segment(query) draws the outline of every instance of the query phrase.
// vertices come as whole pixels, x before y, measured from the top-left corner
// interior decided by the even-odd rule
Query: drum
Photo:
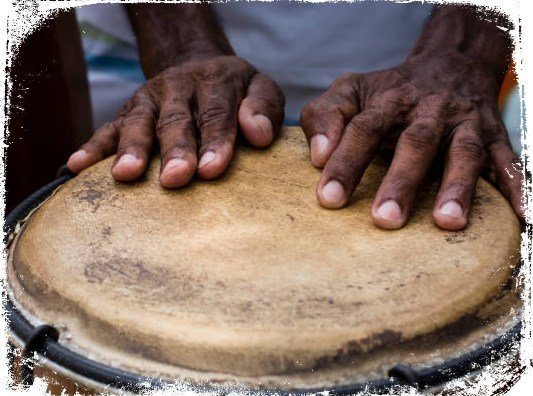
[[[400,383],[429,388],[468,373],[513,350],[520,331],[521,303],[513,274],[519,261],[520,225],[507,201],[485,181],[479,180],[468,229],[454,233],[437,228],[430,219],[437,185],[430,182],[422,190],[409,223],[402,230],[386,231],[371,224],[370,206],[387,166],[378,159],[369,168],[347,208],[330,211],[319,206],[314,195],[319,173],[311,164],[302,130],[287,127],[273,146],[263,152],[240,146],[228,172],[219,180],[206,182],[198,180],[180,190],[165,190],[159,186],[159,160],[153,160],[144,178],[133,184],[116,183],[110,175],[111,157],[71,178],[64,176],[32,197],[6,219],[11,236],[8,255],[8,310],[10,317],[10,339],[19,357],[37,358],[37,366],[86,390],[139,391],[178,384],[197,390],[303,392],[327,391],[349,395],[365,388],[384,392]],[[38,369],[15,358],[15,369],[28,384]]]

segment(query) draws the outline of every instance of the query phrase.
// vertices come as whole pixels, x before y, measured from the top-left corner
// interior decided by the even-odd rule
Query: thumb
[[[258,147],[266,147],[271,144],[274,138],[279,132],[283,124],[285,98],[281,90],[275,82],[263,74],[258,73],[253,76],[249,83],[246,95],[242,101],[238,113],[238,119],[240,128],[247,141],[252,145]]]

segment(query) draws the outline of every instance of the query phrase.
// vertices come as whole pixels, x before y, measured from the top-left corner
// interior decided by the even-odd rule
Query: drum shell
[[[225,378],[229,377],[227,375],[223,377],[215,375],[210,378],[207,378],[207,380],[205,376],[204,379],[207,381],[205,382],[210,382],[211,380],[214,382],[220,382],[221,380],[221,378]],[[41,317],[39,318],[34,318],[30,321],[34,324],[39,322],[39,320],[42,321],[46,321],[46,317]],[[178,369],[177,373],[176,378],[179,378],[182,371],[179,371]],[[379,355],[379,351],[375,352],[372,352],[373,355]],[[248,381],[248,385],[249,384],[253,385],[253,380]],[[386,375],[386,369],[384,372],[383,372],[379,374]],[[59,369],[57,369],[54,371],[61,372],[63,371]],[[31,315],[26,315],[27,318],[30,319]],[[52,324],[57,323],[59,323],[56,321],[55,323],[53,320]],[[492,333],[492,330],[496,330],[494,328],[489,331]],[[463,331],[459,328],[458,333],[459,332]],[[364,356],[360,357],[363,359],[366,357]],[[40,200],[37,204],[41,202],[43,200]],[[452,330],[448,329],[448,333],[449,332]],[[454,354],[450,354],[451,357]],[[45,196],[41,197],[44,198],[45,198]],[[458,328],[455,328],[456,331]],[[452,240],[452,242],[456,242],[454,241]],[[350,378],[354,378],[356,377],[352,377]],[[466,350],[466,348],[463,349]],[[247,381],[246,379],[245,382]],[[332,383],[334,382],[329,382]]]

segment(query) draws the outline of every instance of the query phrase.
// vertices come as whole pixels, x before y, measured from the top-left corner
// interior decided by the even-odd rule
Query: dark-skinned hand
[[[467,224],[471,201],[478,178],[482,171],[502,192],[522,219],[524,214],[521,204],[521,186],[523,178],[518,159],[512,151],[507,133],[498,110],[497,101],[499,81],[484,65],[458,53],[445,56],[413,56],[400,66],[392,69],[364,74],[347,74],[336,80],[324,94],[306,106],[301,113],[301,122],[310,146],[312,162],[315,166],[324,168],[317,186],[317,197],[321,205],[328,208],[340,208],[347,204],[370,162],[384,143],[395,146],[395,153],[391,164],[374,199],[371,216],[375,224],[386,229],[397,229],[406,224],[418,189],[436,158],[444,158],[442,179],[433,212],[433,220],[439,227],[450,230],[463,229]]]
[[[281,128],[284,115],[284,96],[275,82],[255,69],[252,65],[237,56],[229,55],[187,62],[164,70],[146,82],[121,109],[115,120],[97,129],[91,139],[69,158],[67,165],[72,171],[77,172],[113,154],[117,154],[112,170],[113,177],[118,181],[133,181],[142,175],[147,166],[154,139],[158,141],[162,160],[160,182],[163,187],[174,188],[186,185],[196,173],[203,179],[212,179],[221,175],[227,167],[233,155],[234,144],[239,130],[250,144],[256,147],[267,147]]]

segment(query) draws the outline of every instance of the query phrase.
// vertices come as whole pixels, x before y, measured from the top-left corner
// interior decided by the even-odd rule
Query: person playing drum
[[[142,68],[147,80],[124,105],[115,119],[98,128],[92,138],[69,158],[68,167],[76,173],[112,154],[118,154],[111,171],[115,180],[125,182],[137,180],[146,170],[152,145],[158,141],[162,159],[160,182],[166,189],[186,186],[196,176],[208,180],[220,177],[231,162],[238,130],[251,146],[262,148],[271,144],[285,120],[294,122],[301,109],[300,121],[308,141],[313,165],[323,169],[317,188],[318,202],[326,208],[340,208],[346,205],[373,157],[384,144],[396,149],[391,165],[375,197],[371,212],[374,224],[385,229],[397,229],[406,224],[418,189],[433,163],[443,167],[442,180],[433,211],[434,222],[443,229],[456,230],[466,227],[472,196],[481,172],[506,196],[520,219],[524,219],[521,198],[522,171],[498,111],[498,92],[511,56],[510,23],[501,14],[481,14],[475,7],[450,5],[348,4],[306,5],[284,2],[280,4],[128,4],[126,8],[137,39]],[[302,101],[331,80],[329,74],[342,74],[320,96],[301,107]],[[380,51],[398,51],[394,64],[379,61]],[[277,83],[259,70],[271,73],[288,95],[286,119],[284,113],[285,97]],[[417,34],[418,40],[406,58],[402,50]],[[225,24],[226,35],[217,19],[217,13]],[[399,21],[391,28],[389,21]]]

